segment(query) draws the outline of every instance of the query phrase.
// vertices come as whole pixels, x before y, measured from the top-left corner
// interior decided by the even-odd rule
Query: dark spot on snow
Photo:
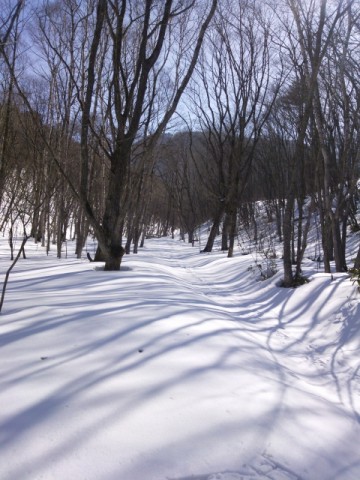
[[[138,352],[141,353],[143,352],[143,349],[139,349]]]
[[[49,358],[47,356],[43,356],[39,358],[42,360],[46,360]]]

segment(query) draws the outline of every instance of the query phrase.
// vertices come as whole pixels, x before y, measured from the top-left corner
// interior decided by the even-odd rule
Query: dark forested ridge
[[[56,247],[59,258],[66,236],[76,238],[76,253],[80,257],[89,233],[99,243],[95,260],[104,260],[106,270],[118,270],[124,253],[137,252],[147,236],[171,235],[177,228],[194,243],[199,225],[210,220],[209,237],[202,250],[211,252],[216,235],[222,233],[222,247],[231,258],[239,229],[256,223],[256,202],[261,200],[269,217],[276,221],[278,238],[283,244],[284,286],[298,283],[312,215],[318,215],[320,227],[321,260],[327,273],[332,261],[337,272],[347,271],[346,240],[349,229],[360,231],[356,215],[359,201],[360,153],[360,2],[356,0],[283,0],[275,2],[227,0],[188,1],[180,0],[153,1],[47,0],[36,5],[26,1],[1,1],[0,34],[0,227],[3,234],[15,235],[30,234],[47,249]],[[360,267],[360,249],[355,264]]]

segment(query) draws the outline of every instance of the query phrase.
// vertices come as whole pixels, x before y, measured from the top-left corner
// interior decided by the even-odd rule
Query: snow
[[[251,267],[255,258],[239,253],[230,260],[221,252],[200,255],[198,250],[176,239],[149,239],[139,254],[125,257],[121,272],[104,272],[95,264],[72,257],[56,259],[53,252],[47,257],[41,246],[27,242],[27,260],[21,259],[11,273],[0,322],[0,480],[257,480],[358,480],[360,476],[360,312],[359,293],[346,274],[324,274],[316,271],[316,263],[307,260],[304,269],[312,280],[298,289],[290,290],[277,287],[280,273],[262,282],[257,281]],[[3,238],[0,243],[0,271],[4,274],[10,263]]]

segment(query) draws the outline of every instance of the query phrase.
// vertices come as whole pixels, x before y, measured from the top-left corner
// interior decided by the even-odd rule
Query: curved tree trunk
[[[212,251],[215,239],[218,233],[221,220],[221,219],[223,215],[223,209],[220,209],[217,214],[213,220],[213,224],[211,228],[209,236],[205,247],[201,252],[207,253]]]

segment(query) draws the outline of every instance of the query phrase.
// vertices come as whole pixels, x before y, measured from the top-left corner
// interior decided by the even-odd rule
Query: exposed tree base
[[[90,262],[105,262],[104,271],[119,271],[120,269],[122,258],[125,253],[125,249],[121,246],[113,247],[111,250],[111,255],[107,257],[104,255],[99,246],[98,247],[93,260],[89,252],[87,252],[87,257]]]
[[[297,275],[299,276],[294,276],[294,277],[291,282],[287,282],[285,283],[284,279],[281,281],[279,286],[283,288],[296,288],[308,283],[309,283],[309,279],[306,277],[302,275]]]
[[[112,246],[110,250],[110,256],[107,257],[105,261],[105,265],[104,270],[107,271],[119,271],[122,259],[125,253],[125,249],[121,246],[116,245],[118,246]]]

